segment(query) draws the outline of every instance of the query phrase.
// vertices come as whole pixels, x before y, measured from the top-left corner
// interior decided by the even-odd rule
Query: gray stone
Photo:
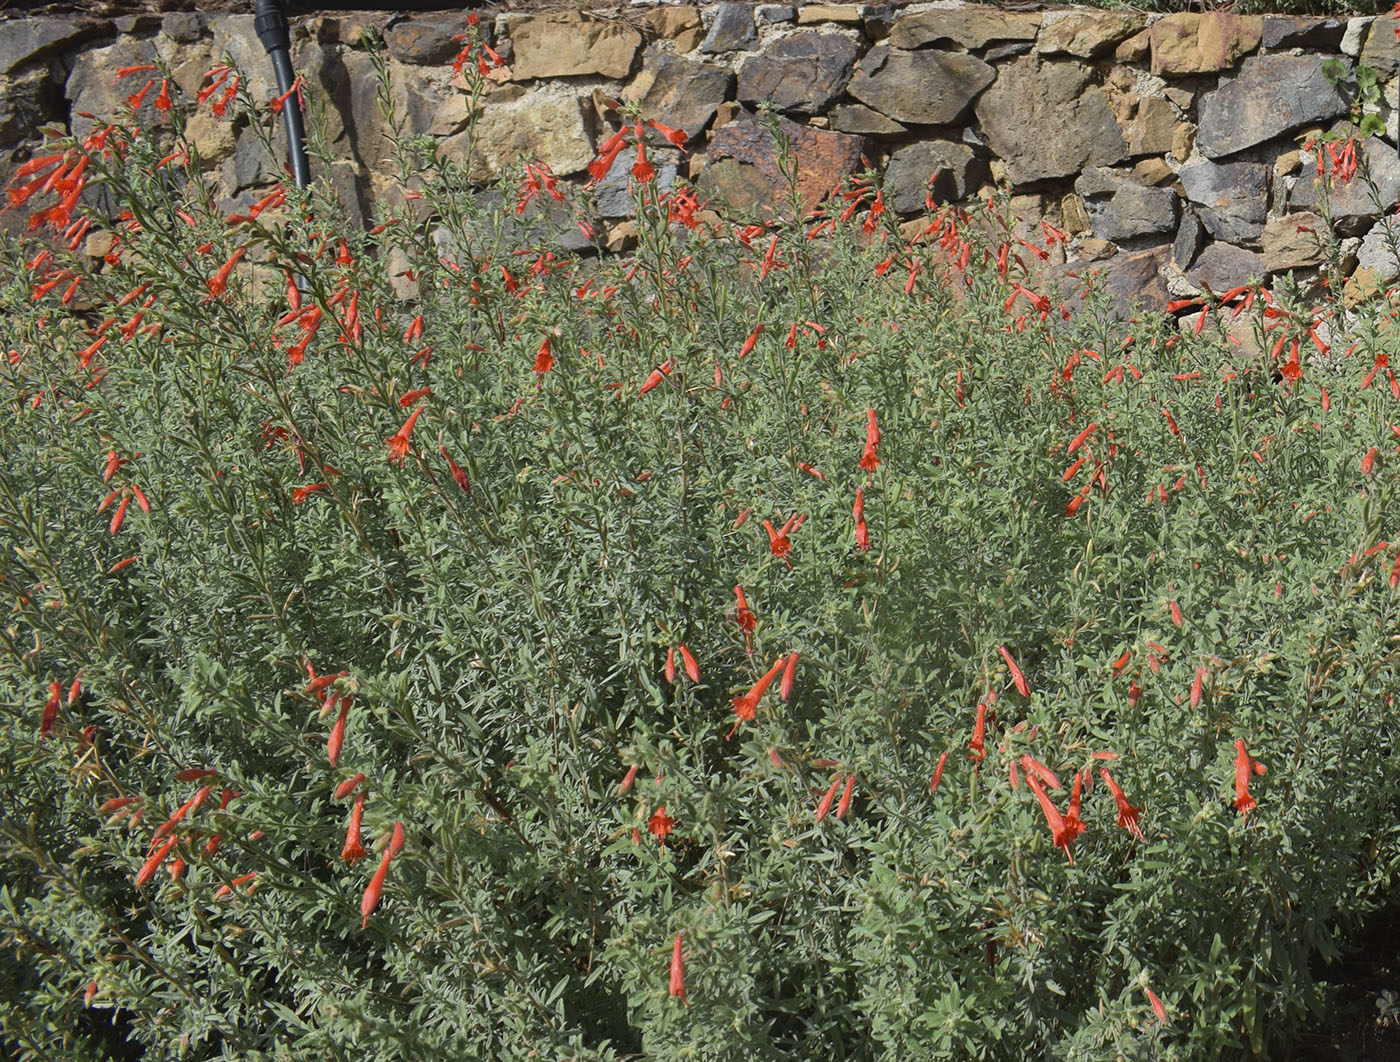
[[[232,153],[223,159],[221,166],[221,175],[225,186],[232,195],[252,188],[260,188],[273,183],[280,177],[280,168],[277,162],[269,157],[254,133],[245,127],[238,135],[234,143]]]
[[[1088,167],[1075,182],[1075,191],[1083,198],[1094,234],[1102,239],[1118,242],[1140,236],[1171,232],[1176,226],[1177,195],[1168,189],[1146,187],[1123,175],[1096,167]]]
[[[1147,23],[1147,15],[1141,12],[1117,12],[1098,10],[1092,11],[1047,12],[1035,45],[1042,56],[1066,54],[1076,58],[1097,58],[1112,52],[1117,45],[1145,27]]]
[[[401,62],[417,65],[439,65],[450,62],[462,47],[463,42],[452,39],[464,29],[461,16],[443,17],[412,15],[395,22],[382,33],[389,54]],[[478,39],[491,44],[490,20],[478,26]]]
[[[1233,243],[1256,243],[1261,235],[1268,208],[1268,167],[1260,163],[1240,162],[1223,164],[1205,161],[1182,167],[1178,175],[1188,199],[1197,206],[1205,227],[1215,239]]]
[[[986,49],[983,54],[984,61],[995,64],[1005,59],[1025,54],[1031,51],[1034,43],[1027,41],[1016,41],[993,46]]]
[[[63,117],[50,103],[51,83],[46,70],[34,69],[9,77],[0,77],[0,159],[10,154],[8,149],[35,136],[40,126],[46,121]]]
[[[653,47],[647,49],[640,72],[623,93],[627,99],[639,103],[644,114],[661,123],[683,130],[691,140],[700,135],[732,91],[735,80],[734,73],[702,62],[669,55]]]
[[[975,103],[976,116],[994,153],[1006,162],[1008,176],[1014,185],[1077,174],[1087,165],[1105,166],[1123,159],[1127,148],[1118,125],[1110,112],[1102,88],[1090,84],[1091,70],[1077,62],[1041,63],[1035,55],[1027,55],[1000,70],[995,83]]]
[[[698,48],[702,53],[711,54],[746,49],[757,39],[752,7],[749,3],[725,2],[718,5],[708,32]]]
[[[1184,271],[1189,268],[1202,248],[1205,238],[1205,230],[1194,210],[1184,206],[1172,247],[1171,260],[1178,270]]]
[[[966,145],[945,140],[918,141],[900,149],[891,156],[886,170],[884,186],[891,209],[900,214],[919,214],[926,209],[926,194],[935,202],[946,202],[962,200],[973,194],[986,178],[986,167]]]
[[[121,67],[151,63],[156,59],[153,41],[134,38],[124,38],[109,46],[82,51],[77,56],[65,87],[65,94],[71,106],[72,116],[70,130],[80,141],[94,129],[94,120],[83,117],[81,112],[91,113],[99,119],[114,120],[127,105],[127,97],[140,90],[144,80],[132,86],[129,79],[117,82],[113,73]],[[145,107],[149,108],[153,92],[147,95]]]
[[[1365,269],[1374,274],[1379,284],[1386,284],[1400,277],[1400,259],[1397,255],[1397,250],[1400,246],[1400,217],[1390,217],[1379,222],[1363,238],[1357,253],[1358,262],[1357,270]]]
[[[1360,64],[1368,66],[1382,78],[1388,78],[1397,72],[1397,39],[1395,33],[1397,24],[1393,18],[1384,18],[1375,20],[1368,31],[1358,59]]]
[[[1221,79],[1220,87],[1200,98],[1196,146],[1210,158],[1223,157],[1314,122],[1332,119],[1348,113],[1349,102],[1343,89],[1330,83],[1321,70],[1327,57],[1319,55],[1268,55],[1246,58],[1238,75]]]
[[[610,171],[595,187],[595,199],[599,216],[605,218],[619,218],[630,217],[635,214],[635,200],[631,192],[633,179],[631,171],[636,161],[636,149],[629,146],[618,155]],[[662,189],[668,189],[673,185],[678,172],[679,156],[676,151],[655,149],[649,146],[647,156],[656,172],[656,186]]]
[[[1367,31],[1374,20],[1371,16],[1348,18],[1340,49],[1343,54],[1353,58],[1358,57]]]
[[[190,44],[199,40],[207,33],[208,17],[203,13],[192,11],[184,11],[165,15],[161,24],[161,34],[176,43]]]
[[[754,14],[756,22],[764,25],[768,25],[793,22],[796,18],[796,10],[792,5],[778,4],[760,4],[755,7]]]
[[[1245,283],[1252,277],[1264,277],[1267,273],[1263,255],[1226,243],[1216,242],[1210,244],[1199,254],[1194,265],[1186,273],[1188,280],[1196,286],[1218,294]]]
[[[823,114],[844,91],[860,51],[855,42],[842,34],[803,31],[778,39],[761,53],[745,62],[738,75],[738,98],[745,102],[769,101],[778,110],[807,115]]]
[[[904,16],[893,22],[888,43],[895,48],[916,49],[939,41],[952,42],[964,49],[978,49],[994,42],[1035,40],[1042,18],[1038,12],[1000,11],[989,7],[969,6],[961,9],[928,11]]]
[[[1329,51],[1338,51],[1346,28],[1345,22],[1332,18],[1266,15],[1260,45],[1267,49],[1285,49],[1297,47]]]
[[[847,89],[850,96],[899,122],[940,125],[954,123],[963,113],[973,98],[996,79],[996,72],[987,64],[972,56],[935,50],[909,51],[891,48],[882,44],[873,48],[861,62]]]
[[[1327,256],[1327,230],[1325,220],[1319,215],[1309,212],[1299,212],[1268,220],[1262,235],[1262,250],[1266,268],[1273,273],[1323,264]]]
[[[1121,252],[1112,256],[1101,266],[1090,267],[1080,263],[1050,267],[1045,275],[1056,283],[1062,301],[1072,312],[1084,305],[1086,288],[1108,293],[1110,313],[1118,320],[1125,321],[1138,313],[1140,308],[1159,311],[1164,310],[1168,294],[1163,272],[1169,260],[1170,248],[1163,245],[1132,252]]]
[[[1400,162],[1393,147],[1378,138],[1368,138],[1357,142],[1358,173],[1350,181],[1342,182],[1329,177],[1317,179],[1315,168],[1309,166],[1299,175],[1288,198],[1290,209],[1325,210],[1336,228],[1345,235],[1359,235],[1375,216],[1385,212],[1400,199]],[[1313,149],[1326,155],[1326,147],[1318,143]]]
[[[712,132],[704,167],[696,183],[702,194],[714,194],[736,209],[775,212],[786,209],[789,187],[778,163],[777,144],[768,127],[749,112],[742,112],[735,119]],[[809,211],[850,174],[860,168],[864,142],[861,137],[799,125],[787,119],[779,117],[778,130],[790,139],[798,165],[797,190],[801,212]]]
[[[839,131],[860,135],[881,136],[897,136],[907,131],[905,126],[862,104],[855,103],[838,106],[831,113],[832,126]]]
[[[63,18],[27,17],[4,22],[4,32],[0,34],[0,75],[8,74],[28,64],[40,61],[85,41],[112,36],[110,24]]]

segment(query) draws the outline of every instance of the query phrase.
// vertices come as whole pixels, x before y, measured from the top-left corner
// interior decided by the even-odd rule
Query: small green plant
[[[1379,111],[1382,100],[1382,90],[1379,76],[1373,68],[1361,62],[1354,67],[1343,59],[1333,57],[1322,64],[1322,72],[1329,82],[1337,86],[1348,86],[1354,84],[1355,93],[1352,99],[1350,119],[1357,129],[1361,137],[1383,136],[1386,130],[1385,121]]]

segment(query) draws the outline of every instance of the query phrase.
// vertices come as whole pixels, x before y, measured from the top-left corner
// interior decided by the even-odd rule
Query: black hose
[[[305,145],[305,131],[298,93],[291,91],[295,78],[290,55],[291,40],[285,0],[255,0],[255,30],[271,60],[279,95],[285,96],[282,107],[288,144],[288,155],[295,183],[300,188],[306,188],[310,182],[309,166]]]

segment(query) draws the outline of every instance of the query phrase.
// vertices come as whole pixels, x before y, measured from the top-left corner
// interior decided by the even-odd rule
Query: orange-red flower
[[[1258,804],[1249,792],[1249,784],[1251,773],[1263,776],[1268,769],[1249,754],[1244,739],[1235,739],[1236,750],[1235,767],[1236,772],[1235,785],[1236,798],[1233,805],[1245,818]]]
[[[386,442],[389,448],[389,460],[394,463],[402,463],[410,448],[410,436],[416,422],[425,407],[421,406],[414,409],[402,426],[395,434],[387,438]]]
[[[683,934],[678,932],[675,936],[669,971],[669,996],[678,997],[688,1006],[684,981],[682,942]]]
[[[647,828],[658,840],[664,844],[666,837],[672,832],[677,820],[667,815],[665,806],[661,805],[648,821]]]
[[[745,694],[734,696],[732,703],[734,712],[737,717],[736,729],[740,722],[753,720],[758,703],[773,680],[786,663],[785,658],[779,657],[767,672],[757,680]]]
[[[1146,840],[1139,824],[1140,809],[1132,806],[1128,801],[1123,791],[1112,777],[1106,768],[1101,768],[1099,774],[1106,784],[1116,803],[1118,812],[1117,823],[1119,827],[1127,830],[1140,841]]]
[[[974,733],[969,745],[970,750],[969,758],[975,762],[981,762],[985,757],[985,732],[987,704],[984,700],[978,702]]]
[[[553,367],[554,361],[552,354],[551,338],[546,336],[538,349],[533,369],[539,379]]]
[[[40,721],[40,739],[46,738],[52,730],[55,723],[60,701],[61,683],[56,680],[49,685],[49,695]]]
[[[377,869],[363,895],[361,904],[362,922],[362,929],[367,927],[368,918],[379,904],[389,867],[393,857],[390,851],[386,850]]]
[[[1076,823],[1066,821],[1042,787],[1039,780],[1033,775],[1027,775],[1026,782],[1036,796],[1046,817],[1047,824],[1052,834],[1052,840],[1055,846],[1063,849],[1072,867],[1074,862],[1070,846],[1082,830],[1082,822]],[[1073,818],[1078,818],[1076,813]]]
[[[859,463],[860,468],[872,474],[878,466],[879,460],[876,449],[881,437],[877,423],[875,410],[869,409],[866,415],[867,419],[866,440],[864,450]]]
[[[998,645],[998,649],[1006,662],[1014,683],[1021,696],[1030,697],[1030,691],[1026,680],[1016,662],[1004,645]]]
[[[361,823],[363,808],[365,801],[365,795],[361,793],[356,796],[356,800],[350,816],[341,858],[351,865],[368,854],[361,841]]]
[[[819,803],[815,815],[815,822],[820,823],[828,813],[835,798],[836,792],[841,784],[841,775],[838,773],[827,792]]]
[[[678,647],[680,653],[686,674],[690,677],[691,681],[696,682],[700,681],[700,674],[697,661],[688,649],[684,642]]]

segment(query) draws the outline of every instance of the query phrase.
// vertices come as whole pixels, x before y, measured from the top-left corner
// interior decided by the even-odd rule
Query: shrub
[[[0,907],[8,969],[0,1028],[19,1057],[746,1058],[791,1057],[1194,1058],[1263,1053],[1326,1002],[1309,959],[1334,954],[1392,888],[1396,865],[1395,467],[1394,298],[1355,318],[1281,289],[1232,291],[1222,305],[1269,304],[1258,359],[1149,315],[1117,323],[1090,279],[1074,313],[1032,277],[1003,205],[941,209],[902,231],[865,178],[803,223],[734,225],[637,176],[638,248],[625,258],[572,255],[529,218],[542,202],[589,195],[534,166],[493,210],[458,170],[403,139],[409,200],[367,234],[345,227],[326,188],[284,189],[233,219],[217,206],[182,129],[192,104],[179,98],[145,125],[127,118],[29,168],[29,208],[58,235],[57,253],[6,246],[1,576],[8,600],[0,741]],[[60,246],[86,238],[78,200],[97,188],[114,207],[116,247],[93,269]],[[396,248],[421,294],[396,296],[384,264]],[[266,132],[267,109],[235,94],[228,109]]]

